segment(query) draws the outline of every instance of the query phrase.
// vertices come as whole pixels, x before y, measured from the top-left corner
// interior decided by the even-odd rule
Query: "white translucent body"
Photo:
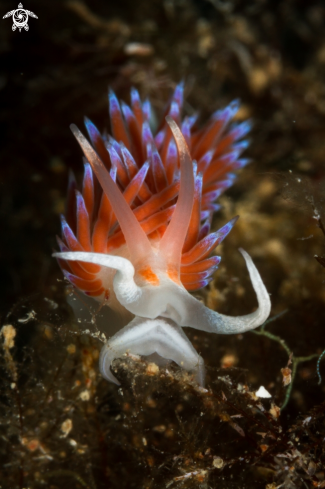
[[[241,250],[245,260],[258,301],[259,306],[256,311],[248,315],[235,317],[226,316],[213,311],[189,294],[183,286],[177,284],[161,273],[157,272],[161,285],[157,286],[150,285],[138,286],[134,279],[135,271],[131,262],[125,258],[109,255],[84,252],[71,252],[57,253],[56,256],[66,260],[70,260],[97,264],[103,267],[113,268],[117,271],[113,281],[113,285],[116,296],[121,305],[136,316],[128,325],[113,336],[103,348],[101,355],[100,368],[102,375],[113,382],[118,383],[110,371],[111,362],[127,351],[144,355],[149,355],[155,352],[165,358],[173,360],[179,365],[186,369],[195,371],[198,382],[204,386],[204,370],[201,357],[197,354],[180,327],[192,327],[206,332],[222,334],[231,334],[242,333],[255,328],[265,322],[269,315],[271,306],[269,296],[261,278],[251,258],[245,251]]]
[[[204,385],[204,363],[180,327],[190,327],[211,333],[224,334],[242,333],[255,328],[264,323],[269,316],[271,305],[269,295],[251,258],[244,250],[240,250],[245,260],[259,306],[256,311],[245,316],[231,317],[220,314],[208,308],[188,293],[179,280],[173,281],[167,273],[171,269],[180,275],[181,254],[192,212],[194,193],[193,165],[183,136],[175,122],[169,119],[168,122],[176,140],[179,154],[181,175],[179,196],[173,216],[161,241],[153,247],[140,225],[101,161],[84,136],[74,126],[73,131],[105,192],[110,201],[126,241],[129,259],[121,256],[88,252],[64,252],[53,255],[60,259],[97,264],[104,269],[116,270],[113,281],[113,287],[116,298],[120,305],[135,316],[129,324],[113,336],[103,348],[100,357],[100,369],[103,376],[108,380],[119,383],[109,369],[113,360],[128,351],[135,354],[150,355],[157,352],[161,357],[172,360],[187,370],[195,372],[195,376],[200,385]],[[155,285],[146,280],[137,272],[147,266],[158,279]]]

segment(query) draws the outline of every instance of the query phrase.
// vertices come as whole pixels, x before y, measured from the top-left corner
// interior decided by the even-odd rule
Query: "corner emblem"
[[[29,30],[28,21],[28,17],[30,16],[37,19],[39,18],[32,12],[28,10],[23,9],[23,6],[20,2],[16,10],[8,11],[3,17],[3,19],[7,18],[11,16],[12,16],[13,21],[12,30],[14,31],[18,28],[20,32],[23,27],[27,32]]]

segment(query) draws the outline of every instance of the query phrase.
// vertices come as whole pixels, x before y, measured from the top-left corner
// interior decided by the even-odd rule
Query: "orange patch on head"
[[[159,279],[156,274],[152,271],[152,270],[149,266],[147,267],[142,269],[138,271],[138,274],[144,279],[152,285],[159,285]]]
[[[167,273],[170,279],[176,283],[178,284],[182,283],[180,281],[179,274],[175,267],[169,266],[167,270]]]

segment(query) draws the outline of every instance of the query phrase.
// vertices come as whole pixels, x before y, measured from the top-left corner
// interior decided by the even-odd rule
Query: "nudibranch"
[[[234,182],[234,170],[241,168],[249,161],[240,157],[248,144],[244,138],[251,128],[248,122],[234,123],[233,119],[239,108],[239,103],[235,101],[225,108],[214,113],[208,123],[201,129],[197,128],[195,116],[182,118],[183,83],[176,87],[163,121],[154,136],[150,127],[151,109],[148,100],[142,104],[138,92],[131,89],[131,107],[124,103],[120,104],[113,92],[109,93],[109,109],[111,124],[111,135],[101,135],[91,121],[86,119],[85,123],[92,146],[74,124],[71,128],[85,156],[82,192],[77,191],[74,179],[70,179],[66,220],[62,216],[62,239],[58,239],[61,253],[55,253],[64,274],[74,287],[112,308],[122,308],[135,316],[130,323],[111,337],[103,347],[100,356],[100,371],[106,379],[119,384],[110,368],[112,361],[126,352],[147,356],[155,353],[164,359],[173,361],[189,371],[193,371],[199,384],[204,385],[204,362],[183,332],[182,327],[190,327],[211,333],[226,334],[240,333],[256,328],[266,320],[270,312],[270,298],[259,274],[249,255],[241,249],[259,303],[256,311],[245,316],[229,317],[211,310],[188,292],[207,286],[221,258],[209,255],[227,235],[236,221],[237,216],[215,232],[210,232],[212,215],[219,207],[215,200]]]

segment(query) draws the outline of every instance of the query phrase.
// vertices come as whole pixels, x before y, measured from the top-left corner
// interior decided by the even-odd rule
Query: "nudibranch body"
[[[66,278],[78,289],[113,308],[123,308],[135,316],[133,320],[110,339],[100,354],[100,371],[106,379],[119,383],[110,370],[111,361],[126,352],[145,355],[156,353],[165,359],[172,360],[186,369],[195,372],[199,384],[204,384],[204,362],[182,331],[182,327],[192,327],[204,331],[225,334],[243,332],[257,327],[267,319],[270,311],[270,299],[260,276],[248,254],[242,250],[259,304],[257,311],[246,316],[230,317],[219,314],[206,307],[188,292],[199,289],[208,284],[220,261],[220,256],[209,256],[231,229],[238,217],[233,219],[216,232],[210,232],[212,215],[219,207],[215,200],[234,182],[234,170],[244,167],[248,160],[240,158],[248,142],[243,139],[250,129],[249,122],[232,124],[239,106],[237,101],[214,113],[207,125],[201,129],[196,129],[196,117],[181,118],[183,98],[183,85],[179,84],[175,91],[163,122],[154,137],[150,128],[150,103],[145,101],[142,105],[137,90],[131,90],[131,106],[120,104],[112,92],[109,96],[109,105],[112,135],[102,136],[90,121],[86,119],[86,127],[93,147],[75,126],[71,128],[86,157],[82,192],[77,191],[74,179],[70,179],[68,201],[67,219],[62,218],[62,238],[59,242],[61,252],[55,254]]]

